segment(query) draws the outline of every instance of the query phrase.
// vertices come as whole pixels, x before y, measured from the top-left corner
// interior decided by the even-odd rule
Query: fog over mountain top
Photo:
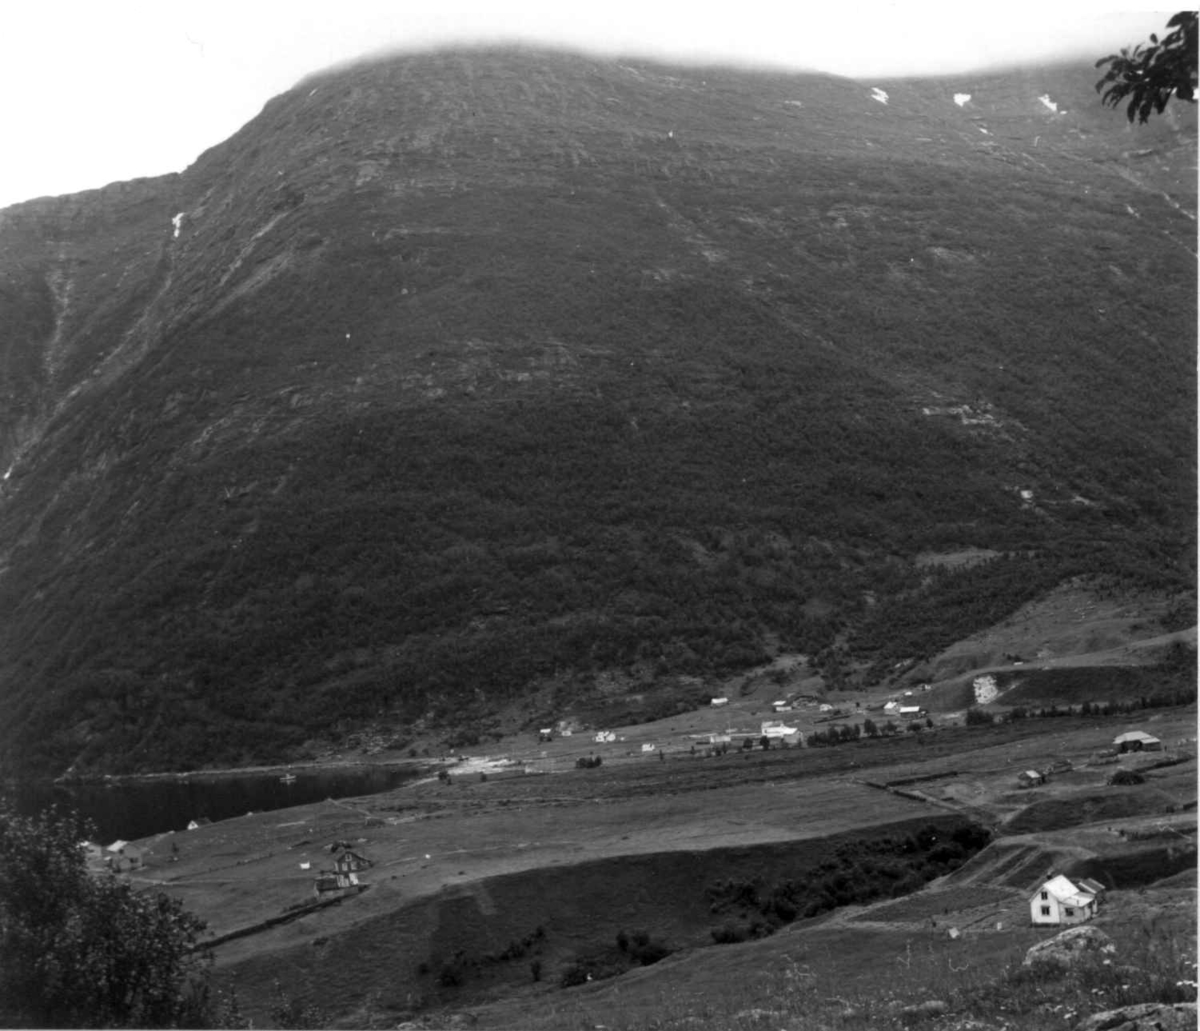
[[[200,153],[251,120],[266,100],[313,72],[391,48],[412,49],[510,41],[570,47],[604,55],[768,67],[867,77],[948,73],[1079,56],[1094,59],[1161,29],[1166,16],[1129,6],[1010,5],[982,8],[926,3],[877,3],[830,7],[793,7],[754,0],[736,7],[670,3],[562,7],[544,0],[503,4],[458,0],[437,4],[366,0],[336,5],[268,0],[251,5],[228,3],[149,5],[137,0],[118,0],[103,7],[23,5],[8,14],[0,71],[0,95],[21,100],[6,106],[7,151],[16,157],[0,169],[0,206],[34,197],[100,187],[109,182],[183,170]]]

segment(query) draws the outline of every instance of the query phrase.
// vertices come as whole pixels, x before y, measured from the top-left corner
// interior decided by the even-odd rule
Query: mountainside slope
[[[658,66],[519,49],[411,55],[315,76],[288,92],[184,173],[0,211],[0,454],[7,470],[0,491],[0,691],[9,711],[0,742],[14,769],[133,769],[281,757],[374,720],[395,728],[481,724],[495,704],[542,683],[584,691],[595,673],[621,667],[645,679],[737,669],[780,645],[810,653],[835,683],[853,658],[875,661],[872,677],[989,624],[1070,574],[1102,574],[1173,592],[1190,588],[1194,522],[1195,116],[1182,111],[1137,134],[1095,103],[1090,68],[992,74],[969,85],[947,80],[866,85],[824,77]],[[918,568],[915,555],[974,546],[1006,556],[965,570]]]

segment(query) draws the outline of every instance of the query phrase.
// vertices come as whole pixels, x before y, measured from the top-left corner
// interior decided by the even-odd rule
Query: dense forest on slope
[[[847,80],[615,62],[542,52],[480,51],[402,57],[315,77],[271,102],[259,117],[183,174],[0,211],[0,315],[7,372],[0,422],[11,474],[0,488],[3,744],[13,769],[147,769],[290,757],[369,722],[405,729],[472,722],[539,683],[579,683],[612,668],[654,677],[719,675],[758,663],[778,647],[823,656],[834,681],[860,660],[875,678],[995,621],[1070,575],[1091,575],[1179,594],[1194,584],[1195,276],[1193,210],[1194,118],[1152,129],[1157,156],[1133,159],[1123,118],[1095,107],[1086,67],[981,78],[964,108],[949,80],[889,84],[887,106]],[[966,570],[917,568],[916,555],[971,547],[1004,557]],[[1066,109],[1052,113],[1037,97],[1049,88]]]

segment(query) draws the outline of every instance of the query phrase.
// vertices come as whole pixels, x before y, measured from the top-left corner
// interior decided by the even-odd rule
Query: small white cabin
[[[1063,875],[1057,875],[1046,881],[1030,898],[1031,923],[1036,926],[1053,926],[1078,924],[1091,920],[1097,913],[1097,894],[1080,884],[1076,884]]]

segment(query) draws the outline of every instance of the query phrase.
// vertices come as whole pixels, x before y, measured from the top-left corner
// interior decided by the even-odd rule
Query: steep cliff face
[[[650,679],[736,668],[781,643],[821,656],[831,679],[850,674],[852,657],[890,669],[973,629],[1071,572],[1103,572],[1181,585],[1190,545],[1194,337],[1194,119],[1156,124],[1135,148],[1121,117],[1096,108],[1087,68],[869,86],[823,77],[675,68],[540,52],[482,50],[413,55],[316,76],[280,97],[186,172],[0,211],[0,569],[0,687],[13,715],[0,740],[25,767],[186,765],[284,754],[371,721],[395,726],[484,719],[496,702],[550,682],[568,694],[615,665]],[[918,551],[969,545],[1010,554],[968,582],[922,574],[909,561]],[[991,597],[964,616],[961,595]]]
[[[0,461],[8,470],[41,438],[54,414],[75,397],[107,380],[128,349],[128,335],[163,279],[169,233],[161,232],[178,200],[179,176],[115,184],[82,194],[35,200],[0,211],[0,231],[5,245],[0,251],[0,317],[6,329],[0,341],[5,372],[0,413]]]

